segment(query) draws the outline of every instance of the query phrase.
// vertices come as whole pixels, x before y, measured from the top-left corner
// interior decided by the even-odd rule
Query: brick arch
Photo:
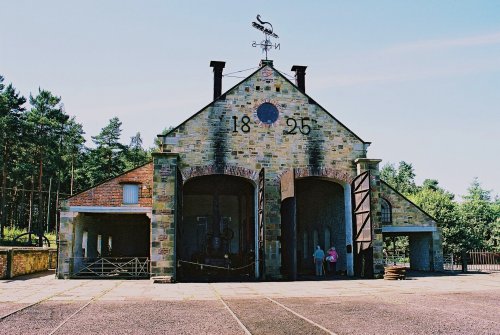
[[[194,166],[185,168],[180,170],[183,179],[183,183],[185,183],[192,178],[210,175],[228,175],[233,176],[240,177],[251,180],[255,183],[258,181],[259,173],[255,171],[239,166],[226,164],[222,166],[213,164],[214,165]]]
[[[354,177],[349,172],[345,170],[341,170],[325,167],[321,167],[319,168],[295,168],[294,170],[295,174],[295,178],[316,177],[320,177],[332,179],[340,181],[350,185]]]

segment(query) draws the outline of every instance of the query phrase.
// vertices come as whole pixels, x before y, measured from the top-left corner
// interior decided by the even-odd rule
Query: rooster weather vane
[[[268,59],[268,51],[272,50],[273,48],[279,50],[280,48],[280,43],[271,43],[271,37],[276,38],[280,37],[275,33],[274,33],[272,24],[269,22],[262,21],[260,15],[257,15],[256,20],[259,22],[252,22],[252,26],[257,29],[264,33],[264,39],[259,44],[255,41],[252,42],[252,47],[260,46],[262,50],[265,54],[266,60]]]

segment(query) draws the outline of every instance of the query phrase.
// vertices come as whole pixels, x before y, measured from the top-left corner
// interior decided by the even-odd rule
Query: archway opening
[[[336,266],[336,274],[345,273],[347,269],[346,254],[346,234],[344,189],[342,185],[332,181],[315,177],[310,177],[296,180],[297,236],[297,275],[302,276],[314,275],[315,271],[312,256],[317,244],[327,253],[328,248],[335,247],[339,257]],[[335,275],[332,270],[329,274],[331,276]]]
[[[182,219],[177,228],[177,255],[178,277],[180,281],[237,280],[243,280],[247,278],[254,278],[255,238],[255,189],[252,183],[243,178],[225,175],[211,175],[193,178],[187,181],[183,187]]]

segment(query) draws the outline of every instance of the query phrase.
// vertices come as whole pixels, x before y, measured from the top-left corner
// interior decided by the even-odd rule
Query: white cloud
[[[457,52],[454,47],[467,47],[477,49],[492,45],[500,45],[500,32],[470,37],[447,39],[437,39],[401,44],[370,53],[355,56],[342,60],[336,60],[335,67],[343,71],[317,78],[313,85],[319,85],[324,87],[365,85],[390,83],[458,76],[500,71],[500,54],[496,49],[478,53],[472,53]],[[436,51],[447,51],[444,55]]]

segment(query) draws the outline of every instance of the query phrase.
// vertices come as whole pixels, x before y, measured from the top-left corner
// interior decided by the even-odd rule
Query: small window
[[[88,257],[88,233],[87,231],[83,231],[82,242],[82,256],[86,258]]]
[[[124,184],[123,187],[123,204],[138,204],[139,185],[135,184]]]
[[[382,224],[388,224],[392,223],[392,210],[391,206],[389,202],[383,198],[381,198],[381,214]]]
[[[100,257],[102,256],[102,235],[98,234],[100,235],[97,235],[97,256]]]

